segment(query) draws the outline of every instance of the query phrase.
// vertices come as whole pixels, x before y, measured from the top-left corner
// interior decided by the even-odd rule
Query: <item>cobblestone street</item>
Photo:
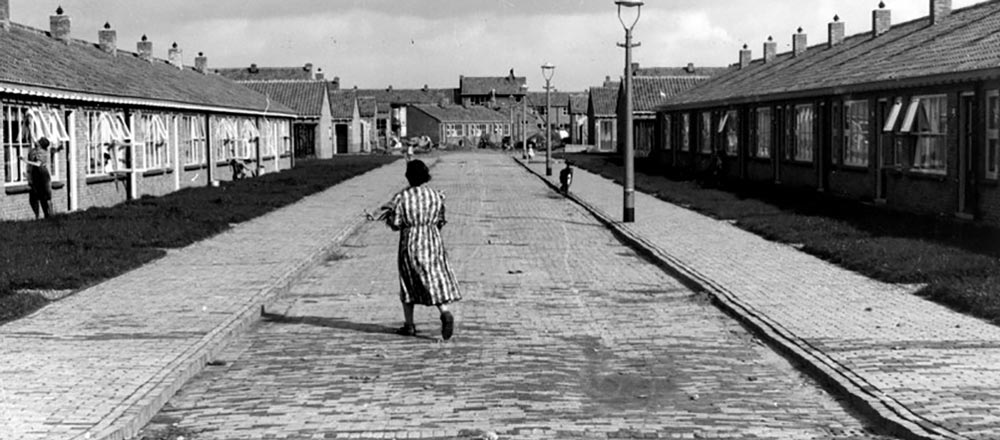
[[[170,400],[151,425],[174,424],[197,439],[284,438],[484,438],[493,431],[502,439],[615,438],[884,439],[811,380],[711,304],[705,294],[694,292],[626,247],[582,208],[556,194],[507,157],[495,154],[444,155],[432,169],[432,186],[448,194],[448,223],[444,238],[466,298],[458,305],[456,337],[442,343],[436,309],[417,308],[418,338],[393,335],[403,318],[397,295],[396,234],[375,221],[363,225],[316,268],[306,273],[248,334],[236,340]]]

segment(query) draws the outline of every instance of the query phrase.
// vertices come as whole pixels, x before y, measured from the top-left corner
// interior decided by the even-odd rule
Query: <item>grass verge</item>
[[[355,176],[399,159],[399,156],[374,155],[370,156],[341,156],[333,160],[302,161],[293,169],[263,175],[258,178],[223,183],[218,187],[187,188],[161,197],[145,197],[107,208],[95,208],[59,216],[47,221],[11,221],[0,223],[0,280],[0,323],[24,316],[45,304],[43,296],[20,293],[25,289],[80,289],[131,270],[160,257],[170,248],[180,248],[220,233],[235,224],[250,220]]]
[[[716,188],[708,188],[679,176],[663,176],[648,163],[636,161],[636,189],[717,219],[733,221],[736,226],[774,241],[795,245],[803,251],[845,268],[878,280],[891,283],[926,284],[917,294],[962,312],[1000,324],[1000,229],[957,221],[948,218],[899,212],[820,194],[815,191],[790,189],[764,184],[721,184]],[[579,167],[621,183],[623,173],[621,160],[618,156],[585,154],[566,154],[564,158]]]

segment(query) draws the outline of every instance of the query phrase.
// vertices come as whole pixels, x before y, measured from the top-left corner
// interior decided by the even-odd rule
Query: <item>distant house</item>
[[[362,121],[357,90],[352,89],[342,90],[332,90],[328,90],[332,126],[334,154],[360,153],[363,148]]]
[[[499,143],[504,136],[509,136],[511,132],[511,126],[508,115],[493,110],[483,106],[434,105],[424,104],[412,105],[407,113],[407,124],[411,137],[428,136],[434,144],[443,145],[453,145],[478,146],[483,141],[489,141]]]
[[[295,110],[297,115],[293,128],[294,149],[296,157],[307,157],[330,158],[334,153],[332,134],[330,108],[327,89],[337,87],[337,81],[327,82],[320,70],[314,71],[311,62],[299,67],[260,67],[254,64],[244,68],[217,68],[212,71],[235,81]]]
[[[636,156],[641,157],[648,156],[655,145],[656,125],[656,106],[669,98],[694,87],[698,84],[716,75],[726,72],[728,68],[710,67],[696,67],[692,64],[682,67],[642,67],[637,63],[632,64],[633,77],[633,146]],[[619,84],[616,108],[618,133],[625,133],[625,97],[624,82]],[[624,135],[618,135],[615,142],[618,151],[624,150]]]
[[[452,104],[459,101],[457,97],[457,88],[429,88],[426,84],[422,89],[397,89],[390,86],[384,89],[356,89],[358,96],[369,96],[375,98],[377,110],[372,143],[378,148],[383,148],[390,143],[387,137],[393,137],[400,139],[410,136],[407,129],[407,108],[414,104],[437,104],[441,103]]]
[[[459,93],[460,103],[467,106],[472,105],[508,105],[518,102],[526,95],[526,77],[516,77],[512,68],[509,75],[498,77],[474,77],[460,76]]]
[[[589,92],[587,118],[588,130],[590,134],[590,144],[594,146],[595,150],[609,152],[615,150],[617,145],[617,113],[618,85],[607,85],[599,87],[592,87]]]
[[[371,152],[373,143],[378,139],[374,139],[376,123],[379,112],[376,98],[371,96],[364,96],[358,95],[358,115],[360,119],[360,125],[359,140],[362,152]]]
[[[590,143],[589,137],[588,110],[589,93],[572,93],[568,98],[568,108],[570,123],[570,127],[569,132],[570,136],[569,143],[581,145]]]
[[[139,197],[163,195],[185,187],[202,186],[233,178],[231,164],[234,160],[259,173],[276,171],[291,167],[290,129],[296,112],[278,102],[268,102],[267,97],[207,70],[207,57],[198,55],[193,66],[183,64],[182,50],[175,44],[168,48],[166,60],[153,57],[153,42],[144,37],[136,43],[135,52],[117,48],[117,33],[109,24],[96,33],[97,43],[72,38],[70,17],[60,8],[50,19],[51,28],[42,30],[10,22],[10,2],[0,1],[0,125],[0,182],[0,220],[33,218],[28,202],[29,194],[24,157],[42,136],[53,144],[49,151],[53,209],[58,213],[112,205]]]
[[[554,133],[563,132],[568,132],[570,127],[570,122],[569,105],[570,93],[554,91],[556,92],[550,92],[548,97],[552,113],[550,122]],[[547,107],[546,92],[531,92],[527,93],[528,105],[538,115],[541,125],[539,129],[544,132],[545,126]]]

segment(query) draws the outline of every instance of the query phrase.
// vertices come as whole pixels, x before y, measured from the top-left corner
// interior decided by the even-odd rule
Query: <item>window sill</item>
[[[869,166],[842,165],[834,167],[836,171],[850,172],[853,173],[869,173]]]
[[[88,185],[92,184],[96,184],[110,182],[118,180],[127,180],[127,173],[115,173],[117,174],[95,175],[86,177],[86,182]]]
[[[20,184],[12,184],[4,187],[6,195],[11,195],[26,194],[30,191],[29,187],[26,183]],[[65,183],[61,181],[54,181],[51,185],[53,190],[61,189],[65,187]]]
[[[995,178],[985,178],[979,182],[979,186],[988,187],[996,187],[1000,186],[1000,181],[999,181]]]
[[[280,155],[280,158],[288,158],[292,155],[289,153],[284,153]]]
[[[947,181],[947,174],[923,172],[899,169],[888,169],[889,173],[899,176],[905,176],[905,177],[917,180],[930,180],[942,182]]]
[[[161,169],[157,169],[145,171],[142,174],[143,177],[152,177],[167,174],[173,174],[173,168],[163,168]]]
[[[183,168],[184,171],[192,171],[199,170],[207,168],[207,164],[202,163],[204,164],[199,164],[185,165]]]
[[[811,161],[786,160],[785,160],[783,160],[782,163],[784,165],[788,165],[800,167],[813,167],[814,163]]]

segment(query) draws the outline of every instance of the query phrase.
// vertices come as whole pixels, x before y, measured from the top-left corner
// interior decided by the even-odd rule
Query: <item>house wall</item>
[[[793,101],[765,102],[730,107],[740,114],[739,150],[735,156],[726,155],[723,169],[728,179],[773,183],[788,187],[811,188],[837,196],[862,201],[878,201],[892,208],[913,212],[974,218],[985,223],[1000,225],[1000,182],[986,173],[990,141],[1000,144],[1000,121],[993,132],[987,130],[989,105],[998,108],[990,118],[995,122],[1000,120],[1000,81],[953,84],[867,92],[863,94],[826,96]],[[673,151],[666,162],[673,170],[701,172],[706,162],[702,149],[701,114],[706,111],[713,112],[712,124],[717,124],[725,109],[711,108],[670,112],[675,149],[680,131],[676,123],[683,112],[691,115],[691,152]],[[846,162],[847,139],[850,135],[846,104],[849,100],[854,105],[866,102],[868,117],[860,119],[867,123],[867,164],[855,165]],[[793,147],[800,123],[796,121],[796,105],[812,104],[814,111],[812,160],[797,161],[784,156],[784,151]],[[760,107],[772,107],[770,158],[755,158],[757,131],[756,110]],[[932,147],[921,151],[921,141],[943,139],[944,159]],[[900,102],[897,118],[888,131],[882,131],[896,101]],[[967,212],[961,213],[962,179],[968,177]],[[711,135],[712,149],[724,148],[724,135]],[[920,135],[921,130],[947,130],[947,137]],[[915,109],[908,132],[903,126],[911,105]],[[941,106],[928,111],[924,106],[942,96]],[[962,155],[968,155],[969,172],[962,172]],[[997,98],[995,103],[988,102],[988,92]],[[881,176],[883,193],[876,193]],[[858,121],[856,112],[852,125],[856,129]],[[940,163],[940,169],[926,163]]]
[[[409,108],[406,114],[406,124],[408,137],[415,137],[426,136],[430,137],[433,143],[441,145],[443,136],[441,122],[415,107]]]
[[[327,159],[332,158],[335,152],[334,134],[333,129],[332,113],[330,108],[328,94],[324,93],[321,115],[316,128],[316,153],[317,157]]]
[[[21,101],[12,97],[0,97],[0,110],[11,106],[29,108],[59,108],[71,141],[62,143],[57,159],[58,175],[53,184],[53,209],[57,214],[94,207],[111,206],[136,197],[164,195],[185,187],[208,185],[210,166],[218,178],[229,179],[231,175],[227,161],[217,161],[208,144],[202,148],[206,158],[201,164],[187,164],[186,151],[178,132],[186,125],[182,123],[184,117],[195,119],[206,115],[174,111],[142,110],[128,108],[70,105],[52,101],[46,102]],[[88,150],[90,134],[88,116],[92,112],[110,112],[121,113],[135,134],[131,149],[131,168],[123,163],[121,171],[108,173],[100,163],[94,163],[92,172]],[[6,182],[4,155],[0,155],[0,180],[3,184],[3,190],[0,194],[0,220],[33,219],[28,201],[27,184],[19,182]],[[163,157],[162,165],[144,167],[147,154],[138,122],[143,115],[150,116],[155,115],[162,119],[169,135],[158,151]],[[261,160],[267,172],[273,171],[275,158]],[[291,165],[287,154],[278,160],[280,169],[286,169]],[[94,147],[95,161],[101,162],[104,149]],[[237,117],[237,119],[260,123],[259,118]],[[284,120],[281,124],[290,129],[290,120]],[[252,148],[253,159],[257,160],[257,148]],[[191,125],[187,124],[189,138]],[[210,136],[214,136],[211,131],[205,131]],[[70,196],[75,191],[75,200]],[[203,119],[196,123],[205,124]],[[7,149],[6,143],[0,148]]]

